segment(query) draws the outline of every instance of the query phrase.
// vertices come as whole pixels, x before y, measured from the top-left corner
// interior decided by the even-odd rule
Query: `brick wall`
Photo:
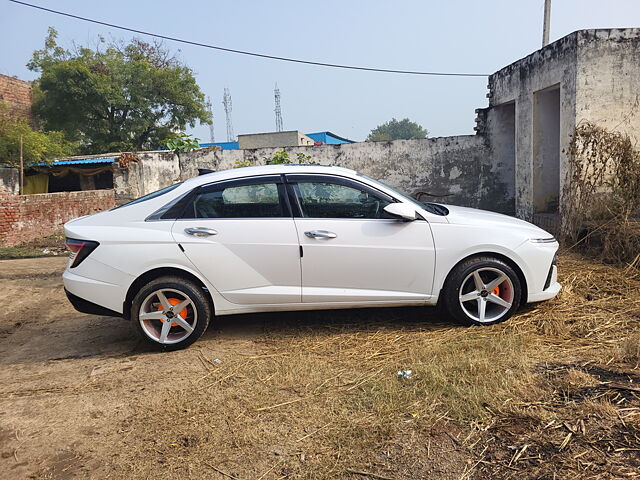
[[[32,98],[31,83],[26,81],[20,80],[16,78],[0,74],[0,100],[8,103],[10,108],[16,116],[31,119],[31,108]]]
[[[74,218],[112,208],[115,204],[114,190],[95,190],[91,191],[66,192],[28,195],[15,195],[0,191],[0,246],[7,247],[34,240],[62,232],[64,223]]]

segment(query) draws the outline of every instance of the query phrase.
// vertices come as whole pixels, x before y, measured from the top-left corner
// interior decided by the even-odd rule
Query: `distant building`
[[[238,141],[239,149],[243,150],[248,149],[285,147],[294,146],[312,146],[315,142],[310,138],[298,131],[284,131],[280,132],[273,132],[250,134],[238,135]]]
[[[263,148],[269,147],[276,148],[290,146],[306,146],[326,144],[331,145],[350,143],[354,143],[354,141],[337,135],[328,131],[303,134],[297,131],[289,131],[285,132],[271,132],[255,134],[239,135],[237,142],[225,142],[201,143],[200,147],[208,147],[215,146],[219,147],[223,150]]]

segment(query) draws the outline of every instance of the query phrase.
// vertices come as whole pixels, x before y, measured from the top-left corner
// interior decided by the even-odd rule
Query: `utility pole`
[[[551,0],[545,0],[544,9],[544,15],[543,34],[542,47],[548,45],[549,41],[550,20],[551,14]]]
[[[275,106],[276,130],[277,132],[281,132],[283,129],[283,124],[281,110],[280,95],[280,91],[276,82],[274,92]]]
[[[23,137],[21,134],[20,139],[20,154],[19,158],[20,162],[19,186],[19,194],[23,196],[24,188],[24,173],[23,152]]]

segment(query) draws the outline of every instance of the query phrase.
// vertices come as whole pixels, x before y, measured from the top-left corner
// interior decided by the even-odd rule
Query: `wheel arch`
[[[123,303],[123,317],[130,320],[131,306],[133,299],[139,290],[146,284],[158,278],[165,276],[178,276],[192,281],[201,287],[210,304],[211,312],[214,313],[215,311],[213,299],[210,290],[200,278],[187,270],[175,267],[159,267],[147,271],[136,278],[129,287]]]
[[[523,271],[516,261],[504,254],[493,251],[482,251],[467,255],[452,266],[448,271],[439,293],[438,303],[440,303],[442,296],[442,291],[449,280],[450,277],[455,268],[462,263],[476,257],[493,257],[503,261],[512,268],[518,277],[521,285],[521,292],[520,305],[526,304],[528,297],[528,290],[527,281]]]

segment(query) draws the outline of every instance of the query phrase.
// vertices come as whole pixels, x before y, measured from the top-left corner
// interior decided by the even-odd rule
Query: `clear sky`
[[[491,73],[541,47],[544,0],[366,0],[331,0],[311,2],[283,0],[255,1],[77,0],[31,0],[35,4],[112,23],[224,47],[323,62],[408,70]],[[284,129],[312,132],[329,130],[355,140],[363,140],[373,127],[390,119],[408,117],[428,129],[431,137],[473,133],[475,108],[486,107],[487,78],[428,77],[340,70],[260,59],[168,42],[170,48],[180,50],[180,58],[193,69],[201,89],[213,99],[216,141],[226,141],[224,110],[221,104],[224,86],[230,89],[233,102],[233,121],[236,134],[275,131],[273,87],[276,81],[281,91]],[[98,35],[129,39],[129,33],[42,12],[0,0],[0,73],[32,81],[37,76],[25,66],[33,50],[42,47],[48,25],[57,28],[60,44],[88,43]],[[640,27],[640,0],[552,0],[551,41],[581,28]],[[194,133],[203,141],[209,141],[209,127],[197,126]]]

